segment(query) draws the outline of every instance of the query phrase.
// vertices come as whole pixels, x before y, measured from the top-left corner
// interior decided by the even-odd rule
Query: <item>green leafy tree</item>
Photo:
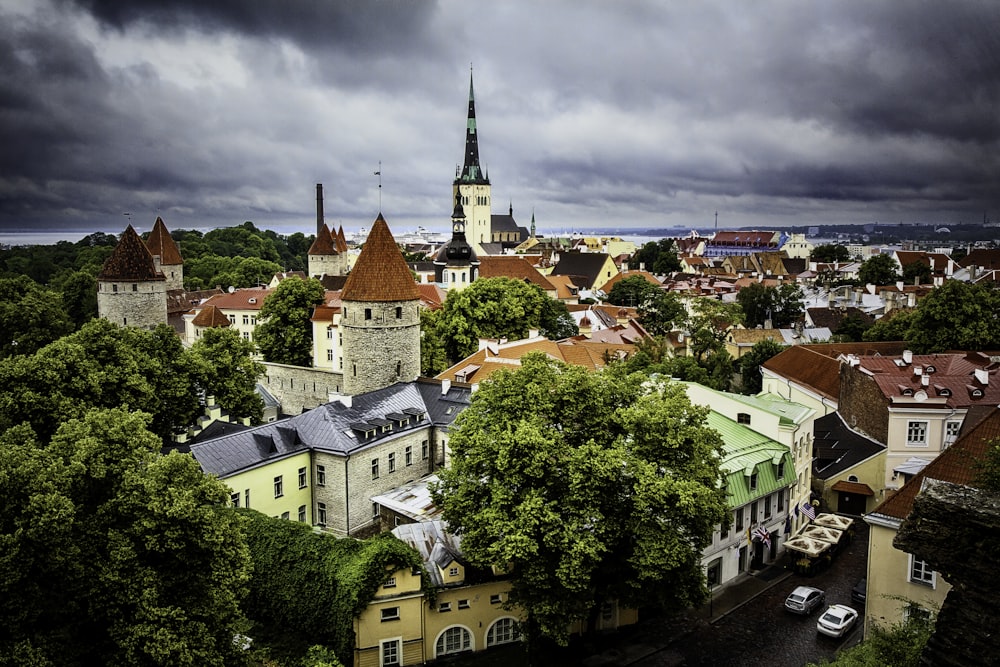
[[[444,341],[439,331],[439,311],[434,311],[427,309],[420,309],[420,316],[421,338],[420,343],[421,365],[421,376],[433,377],[448,368],[448,359]]]
[[[95,275],[85,270],[65,272],[54,277],[51,286],[62,293],[62,302],[68,316],[77,329],[98,315],[97,302],[97,283]]]
[[[933,621],[915,613],[904,622],[885,627],[877,623],[873,624],[863,642],[839,652],[834,660],[820,662],[822,667],[917,667],[922,664],[920,658],[923,650],[933,632],[934,626]],[[807,667],[818,667],[813,662]]]
[[[849,251],[844,245],[838,244],[823,244],[815,246],[810,256],[811,261],[824,263],[845,262],[851,259]]]
[[[451,528],[462,535],[465,556],[477,566],[507,565],[511,583],[510,603],[526,610],[528,638],[541,634],[564,643],[572,620],[594,618],[604,601],[617,600],[626,605],[658,604],[682,609],[707,597],[700,555],[711,539],[713,527],[727,517],[725,499],[719,489],[721,436],[704,425],[707,408],[692,406],[681,386],[664,382],[650,386],[645,375],[618,373],[616,365],[596,374],[531,353],[518,371],[497,373],[475,393],[451,437],[452,467],[440,470],[441,482],[433,494]]]
[[[63,305],[61,293],[43,287],[27,276],[0,279],[0,359],[20,354],[31,354],[60,337],[71,332],[74,326]]]
[[[930,284],[932,277],[932,272],[929,264],[919,261],[914,261],[903,266],[902,275],[902,280],[909,284]]]
[[[164,324],[151,331],[118,326],[98,317],[77,331],[46,346],[33,355],[14,358],[0,365],[0,431],[26,420],[43,439],[50,437],[58,424],[68,419],[81,418],[90,408],[109,408],[125,406],[133,410],[140,410],[152,416],[150,429],[163,439],[192,423],[200,410],[198,398],[199,390],[193,365],[173,329]]]
[[[194,458],[181,454],[159,455],[160,439],[145,429],[148,417],[118,409],[89,411],[82,419],[63,422],[49,443],[38,438],[26,424],[0,434],[0,491],[4,511],[0,513],[0,541],[4,546],[0,567],[0,657],[0,664],[70,665],[123,664],[136,665],[239,665],[247,662],[232,638],[247,627],[239,608],[249,574],[249,558],[235,513],[223,507],[229,492],[221,482],[203,474]]]
[[[542,303],[541,311],[539,317],[539,331],[541,335],[553,340],[562,340],[579,334],[579,329],[576,323],[564,302],[560,300],[547,297]]]
[[[915,309],[894,309],[879,319],[862,334],[863,341],[901,341],[905,339],[916,315]]]
[[[314,308],[324,302],[325,292],[321,282],[312,278],[304,280],[292,278],[280,281],[278,286],[265,300],[259,312],[259,322],[254,333],[254,339],[265,360],[270,362],[307,367],[311,367],[313,363],[313,342],[311,317]]]
[[[861,342],[865,333],[873,324],[857,313],[850,313],[843,318],[834,333],[838,340],[844,342]]]
[[[639,307],[639,322],[648,332],[654,335],[666,335],[683,324],[687,317],[687,310],[677,294],[655,288],[656,292],[643,301]]]
[[[263,400],[255,390],[257,379],[264,374],[264,366],[254,360],[254,345],[241,337],[237,331],[229,328],[208,328],[191,347],[190,359],[196,364],[196,372],[199,386],[206,396],[214,396],[218,404],[234,418],[248,418],[254,423],[259,423],[263,413]]]
[[[740,304],[735,302],[725,302],[715,298],[703,297],[692,300],[689,328],[692,332],[701,329],[706,329],[720,341],[724,341],[726,334],[730,328],[742,324],[746,321],[746,316]]]
[[[622,279],[615,283],[607,296],[607,302],[613,305],[639,307],[647,301],[662,292],[659,287],[651,283],[642,275],[636,274]]]
[[[982,488],[996,492],[1000,492],[1000,438],[994,438],[987,443],[987,449],[983,459],[974,463],[975,476],[974,483]]]
[[[672,239],[664,238],[655,242],[651,241],[646,243],[635,253],[630,261],[630,267],[637,269],[641,267],[645,270],[658,274],[665,274],[680,271],[681,267],[676,244]]]
[[[880,254],[871,257],[863,262],[858,272],[859,280],[865,284],[872,284],[880,286],[893,284],[899,281],[900,277],[897,271],[895,262],[890,255]]]
[[[762,389],[762,377],[760,371],[760,366],[783,350],[784,346],[771,339],[765,339],[754,344],[749,352],[744,355],[739,361],[742,383],[742,394],[758,394]]]
[[[479,338],[507,338],[513,340],[526,338],[530,329],[540,329],[541,319],[547,296],[537,285],[512,278],[498,277],[477,280],[463,290],[450,290],[438,316],[439,332],[443,340],[449,361],[454,363],[477,351]]]
[[[789,326],[800,318],[804,312],[802,300],[803,296],[801,290],[797,285],[783,284],[777,287],[770,287],[757,282],[740,289],[736,298],[746,317],[746,325],[751,328],[763,325],[766,320],[770,320],[775,328],[785,327]]]
[[[933,290],[918,303],[912,322],[904,337],[914,351],[921,354],[951,350],[981,350],[1000,349],[1000,292],[980,284],[969,284],[954,280],[950,280]]]

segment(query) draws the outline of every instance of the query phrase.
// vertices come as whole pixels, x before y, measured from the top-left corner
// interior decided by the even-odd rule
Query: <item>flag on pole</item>
[[[759,526],[754,529],[753,534],[755,538],[761,541],[770,549],[770,534],[763,526]]]
[[[791,533],[791,517],[786,517],[785,523],[784,526],[784,534],[788,535],[789,534]]]
[[[813,506],[807,502],[802,504],[800,509],[804,515],[808,517],[810,521],[815,520],[816,514]]]

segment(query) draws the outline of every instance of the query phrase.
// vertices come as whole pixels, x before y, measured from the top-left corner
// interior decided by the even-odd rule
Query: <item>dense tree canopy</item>
[[[740,289],[736,298],[746,317],[746,326],[752,328],[765,324],[765,320],[770,320],[775,328],[787,327],[799,319],[804,312],[802,300],[802,290],[796,285],[786,283],[776,287],[765,286],[760,283],[754,283]]]
[[[918,260],[907,264],[902,267],[902,273],[901,277],[903,281],[909,284],[929,284],[932,279],[932,271],[929,264]]]
[[[822,244],[814,247],[810,255],[810,259],[815,262],[829,263],[850,261],[850,254],[848,250],[844,245],[838,244]]]
[[[0,358],[21,354],[33,354],[39,349],[73,330],[74,324],[63,305],[62,296],[59,292],[44,288],[27,276],[0,279]]]
[[[739,359],[742,383],[741,392],[750,395],[759,393],[762,389],[762,376],[760,370],[760,366],[783,350],[784,346],[771,339],[765,339],[754,344],[749,352]]]
[[[0,591],[0,665],[239,665],[247,661],[232,639],[247,627],[239,608],[249,574],[249,561],[236,515],[223,507],[229,495],[224,484],[203,474],[194,458],[183,454],[159,455],[160,439],[145,429],[148,417],[118,409],[96,409],[61,424],[50,442],[40,438],[25,424],[0,434]]]
[[[228,328],[208,328],[191,347],[189,357],[196,365],[196,374],[199,386],[206,396],[214,396],[218,405],[230,414],[250,418],[252,422],[258,422],[262,419],[263,403],[261,396],[255,390],[257,379],[265,373],[264,366],[254,360],[254,344],[243,339],[236,330]]]
[[[19,356],[0,362],[0,432],[25,420],[43,440],[50,437],[60,422],[84,416],[89,409],[125,407],[152,415],[150,429],[163,439],[191,425],[200,410],[199,397],[216,380],[236,397],[254,389],[256,376],[251,377],[252,359],[245,355],[246,348],[228,349],[222,340],[211,346],[200,346],[196,353],[185,350],[175,332],[165,324],[152,331],[118,326],[102,319],[95,319],[76,332],[48,345],[32,355]],[[228,407],[234,417],[255,417],[253,412],[243,413],[244,403],[237,401]]]
[[[587,619],[606,601],[616,599],[625,605],[668,604],[681,608],[704,599],[706,591],[700,559],[714,529],[727,515],[725,500],[719,489],[721,437],[704,426],[707,409],[691,405],[681,385],[650,383],[644,374],[625,375],[614,366],[596,374],[533,354],[524,358],[520,370],[495,374],[474,395],[451,438],[452,466],[444,470],[434,496],[451,528],[463,536],[463,552],[475,565],[507,565],[512,585],[510,602],[527,610],[529,637],[539,633],[562,642],[573,619]]]
[[[564,305],[554,304],[539,286],[525,281],[502,277],[478,279],[467,287],[460,290],[451,290],[437,316],[437,331],[433,335],[439,336],[450,363],[455,363],[476,351],[481,338],[506,338],[513,340],[525,338],[531,329],[538,329],[540,333],[559,339],[577,333],[575,323],[571,324]]]
[[[649,299],[653,298],[663,291],[640,274],[635,274],[617,281],[608,294],[606,300],[609,304],[620,306],[639,307]]]
[[[655,242],[651,241],[644,244],[633,256],[630,261],[630,267],[634,269],[643,269],[649,272],[661,275],[682,270],[676,245],[673,239],[664,238]]]
[[[921,354],[954,350],[1000,350],[1000,292],[980,284],[969,284],[951,279],[933,290],[911,310],[893,310],[864,333],[864,340],[876,341],[889,340],[904,340],[913,351]]]
[[[265,300],[259,312],[259,322],[254,333],[254,339],[265,360],[269,362],[308,367],[313,366],[313,336],[311,318],[314,308],[324,302],[325,291],[321,283],[313,278],[306,279],[288,278],[280,282],[277,287]]]
[[[859,270],[858,275],[860,281],[865,284],[872,284],[880,286],[894,284],[900,279],[895,263],[891,256],[884,254],[879,254],[871,257],[863,262]]]

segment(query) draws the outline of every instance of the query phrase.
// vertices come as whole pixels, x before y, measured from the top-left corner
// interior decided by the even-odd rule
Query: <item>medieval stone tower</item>
[[[323,196],[323,185],[318,183],[316,187],[317,193],[317,228],[316,237],[308,252],[308,273],[310,277],[320,278],[325,275],[330,276],[343,276],[347,274],[349,266],[346,241],[341,227],[337,234],[333,234],[324,221]]]
[[[157,269],[153,255],[132,226],[128,225],[115,249],[105,262],[98,276],[98,313],[100,317],[120,325],[151,329],[161,323],[167,323],[167,304],[166,299],[167,281],[163,273]]]
[[[343,388],[346,395],[355,395],[390,386],[395,383],[414,381],[420,373],[420,344],[419,291],[410,271],[381,213],[379,212],[353,269],[348,277],[341,294],[342,305],[340,326],[343,334]]]
[[[466,218],[466,238],[478,252],[482,251],[481,244],[492,242],[491,187],[488,176],[480,166],[480,162],[472,76],[470,73],[470,82],[464,164],[453,183],[453,197],[460,196]]]
[[[176,244],[170,235],[162,219],[158,216],[146,241],[146,245],[153,257],[155,269],[164,275],[167,290],[183,290],[183,260]]]

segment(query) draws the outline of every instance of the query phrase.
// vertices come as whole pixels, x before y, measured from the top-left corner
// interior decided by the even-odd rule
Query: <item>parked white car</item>
[[[845,605],[835,604],[828,607],[826,611],[820,616],[817,622],[817,630],[818,632],[831,637],[841,637],[851,629],[857,620],[858,616],[858,612],[852,608]]]

